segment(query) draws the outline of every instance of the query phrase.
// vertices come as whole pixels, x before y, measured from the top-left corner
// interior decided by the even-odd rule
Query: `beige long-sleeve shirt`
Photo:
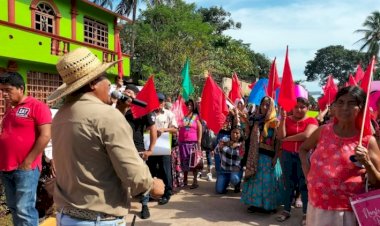
[[[124,216],[128,213],[127,204],[127,187],[131,187],[132,195],[136,195],[147,191],[152,187],[153,181],[148,168],[138,154],[133,142],[132,130],[121,113],[117,110],[105,104],[92,95],[84,94],[78,99],[66,102],[59,110],[54,118],[52,126],[52,134],[53,156],[56,166],[57,183],[55,189],[54,200],[58,208],[69,206],[96,211],[116,216]]]

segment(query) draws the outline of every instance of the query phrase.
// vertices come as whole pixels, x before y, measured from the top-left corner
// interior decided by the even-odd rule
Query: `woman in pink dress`
[[[337,95],[334,103],[335,109],[335,118],[334,122],[319,127],[300,147],[300,156],[304,173],[307,178],[307,182],[309,199],[307,211],[307,225],[317,226],[322,225],[347,226],[357,225],[357,223],[349,201],[349,198],[357,194],[363,193],[365,188],[364,177],[367,173],[370,184],[380,185],[380,155],[378,146],[374,137],[370,135],[363,136],[362,146],[359,146],[360,126],[359,118],[364,108],[366,97],[365,91],[355,86],[341,88]],[[307,158],[309,150],[316,148],[310,157],[310,166]]]
[[[190,188],[194,189],[198,187],[197,176],[197,169],[190,168],[190,155],[192,151],[196,150],[200,150],[201,145],[202,131],[202,126],[199,117],[195,108],[194,101],[190,99],[186,102],[188,112],[181,122],[179,122],[179,135],[178,139],[179,143],[179,151],[181,164],[181,168],[184,173],[184,184],[187,185],[188,173],[191,170],[193,173],[193,182]]]

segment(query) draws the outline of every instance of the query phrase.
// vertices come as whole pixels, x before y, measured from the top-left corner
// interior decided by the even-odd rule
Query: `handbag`
[[[190,153],[190,157],[189,166],[191,170],[202,170],[204,166],[203,161],[203,155],[202,151],[199,146],[200,145],[194,145],[195,148],[192,149]]]
[[[350,202],[354,212],[357,220],[360,226],[365,226],[369,225],[374,226],[378,225],[380,226],[380,189],[375,190],[367,192],[368,190],[368,178],[366,181],[366,193],[361,194],[354,196],[350,198]]]

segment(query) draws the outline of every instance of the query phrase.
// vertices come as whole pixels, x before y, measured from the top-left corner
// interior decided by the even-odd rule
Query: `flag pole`
[[[367,91],[365,106],[364,107],[363,118],[361,126],[359,141],[359,146],[362,146],[363,135],[364,133],[364,128],[366,119],[367,111],[368,106],[369,98],[370,85],[372,81],[373,71],[375,56],[373,56],[370,64],[372,68],[369,68],[370,72],[370,79],[367,88],[368,93]]]

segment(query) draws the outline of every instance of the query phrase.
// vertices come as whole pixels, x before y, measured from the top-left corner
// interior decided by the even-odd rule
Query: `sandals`
[[[190,189],[195,189],[199,187],[199,186],[200,185],[196,184],[193,183],[190,187]]]
[[[291,215],[290,216],[290,212],[283,210],[285,211],[281,211],[283,212],[277,216],[276,219],[278,222],[283,222],[288,219],[289,219]]]

